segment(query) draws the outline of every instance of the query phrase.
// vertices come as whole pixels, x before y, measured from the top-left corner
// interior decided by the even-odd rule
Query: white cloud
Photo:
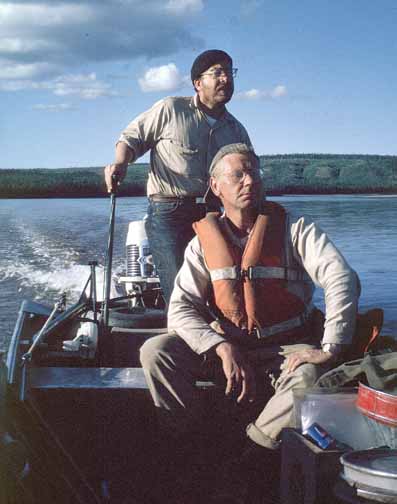
[[[142,78],[138,79],[139,84],[143,92],[166,91],[174,91],[183,87],[186,83],[187,77],[182,77],[178,69],[174,63],[169,63],[169,64],[151,68],[147,70]]]
[[[7,59],[10,64],[39,63],[43,62],[61,65],[66,69],[76,67],[82,63],[110,61],[128,61],[137,57],[153,58],[172,54],[181,49],[202,47],[203,43],[202,39],[191,35],[191,24],[194,20],[194,15],[203,8],[202,0],[135,0],[109,0],[102,2],[91,0],[62,0],[42,0],[28,2],[10,1],[0,4],[0,58]]]
[[[204,8],[202,0],[169,0],[166,5],[166,8],[170,11],[176,14],[194,13],[199,12]]]
[[[245,92],[238,93],[238,97],[250,99],[256,99],[263,95],[263,92],[262,92],[257,89],[254,88]]]
[[[286,86],[282,85],[277,85],[270,93],[271,97],[274,98],[282,97],[287,95],[287,90]]]
[[[19,91],[27,89],[36,90],[48,90],[57,96],[74,96],[82,99],[91,100],[103,97],[107,97],[118,96],[118,93],[112,89],[111,85],[102,81],[98,80],[94,72],[89,74],[75,74],[63,75],[51,80],[40,81],[28,80],[10,80],[0,81],[0,91]]]
[[[26,89],[32,89],[34,84],[32,81],[26,80],[7,80],[1,81],[0,79],[0,91],[4,91],[11,92],[20,91]]]
[[[287,89],[285,85],[276,85],[273,89],[269,90],[261,90],[254,88],[247,91],[237,93],[236,98],[249,100],[270,99],[275,99],[283,97],[288,94]]]
[[[38,39],[34,40],[25,40],[18,38],[5,38],[0,39],[0,51],[3,55],[7,56],[7,54],[27,54],[33,51],[39,51],[50,50],[53,45],[49,40],[42,40]]]
[[[7,2],[0,6],[0,22],[10,30],[17,29],[26,29],[30,31],[38,28],[42,29],[46,27],[52,28],[58,26],[62,26],[70,24],[84,24],[95,18],[95,14],[93,10],[93,6],[85,5],[83,0],[80,5],[66,1],[62,3],[51,2],[47,1],[39,1],[28,4],[16,1]]]
[[[242,15],[246,16],[250,16],[257,13],[256,12],[264,5],[264,0],[241,0],[240,9]]]
[[[94,99],[106,96],[117,96],[117,93],[111,89],[111,85],[101,81],[97,81],[95,72],[87,75],[68,75],[62,76],[56,79],[50,84],[54,94],[60,96],[76,95],[83,99]]]
[[[59,66],[44,62],[32,63],[16,63],[12,64],[0,59],[0,80],[19,80],[40,78],[58,73],[60,70]]]
[[[192,35],[192,26],[196,17],[204,8],[202,0],[107,0],[103,2],[96,0],[7,0],[0,3],[0,90],[9,90],[47,88],[59,95],[74,94],[83,98],[114,95],[109,85],[97,81],[81,88],[62,81],[48,86],[49,81],[66,74],[72,74],[78,68],[106,62],[129,62],[135,58],[142,57],[148,59],[168,56],[182,49],[198,49],[204,45],[202,38]],[[169,71],[172,82],[164,85],[163,89],[171,89],[180,77]]]
[[[74,107],[70,104],[64,103],[60,103],[62,104],[37,104],[32,107],[33,110],[52,112],[61,112],[74,110]]]

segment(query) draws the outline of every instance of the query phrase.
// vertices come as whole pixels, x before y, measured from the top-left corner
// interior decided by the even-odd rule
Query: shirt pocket
[[[170,167],[175,171],[181,174],[189,175],[195,177],[199,177],[201,174],[201,157],[199,147],[190,144],[182,143],[173,139],[169,139],[169,154],[171,162]]]
[[[197,155],[199,152],[199,148],[188,144],[182,143],[176,140],[171,139],[170,142],[170,148],[173,149],[178,152],[182,155],[187,156],[193,156]]]

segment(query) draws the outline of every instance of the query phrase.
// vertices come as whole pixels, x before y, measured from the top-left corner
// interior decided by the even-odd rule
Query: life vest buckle
[[[257,339],[261,339],[261,334],[258,328],[256,327],[254,327],[248,334],[248,336]]]
[[[239,279],[243,280],[246,278],[250,280],[252,280],[254,277],[254,267],[252,266],[250,266],[246,269],[240,269],[240,272]]]

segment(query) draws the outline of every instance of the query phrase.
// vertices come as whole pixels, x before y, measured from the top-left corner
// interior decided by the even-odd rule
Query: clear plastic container
[[[373,429],[372,430],[368,424],[367,420],[356,407],[356,402],[358,393],[357,389],[326,389],[319,388],[303,390],[299,389],[294,391],[294,399],[295,427],[302,429],[303,434],[313,423],[318,423],[333,437],[339,442],[344,443],[350,446],[355,450],[364,449],[381,446]]]

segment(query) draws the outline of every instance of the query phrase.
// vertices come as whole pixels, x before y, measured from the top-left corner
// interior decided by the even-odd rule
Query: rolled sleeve
[[[322,229],[315,224],[303,217],[291,226],[291,234],[295,255],[316,285],[323,288],[324,292],[326,312],[325,329],[322,343],[345,344],[351,344],[355,328],[358,300],[360,293],[360,283],[357,274],[348,264],[343,256]]]
[[[117,142],[124,142],[135,152],[135,160],[143,155],[153,147],[161,138],[163,129],[169,118],[169,109],[167,99],[163,99],[154,104],[151,108],[138,116],[124,129]]]
[[[198,354],[203,354],[226,339],[212,329],[209,324],[211,317],[209,309],[206,302],[208,298],[210,286],[210,277],[206,266],[197,236],[191,240],[186,249],[184,263],[176,278],[173,292],[171,296],[168,314],[168,330],[176,332],[189,346],[192,350]]]

